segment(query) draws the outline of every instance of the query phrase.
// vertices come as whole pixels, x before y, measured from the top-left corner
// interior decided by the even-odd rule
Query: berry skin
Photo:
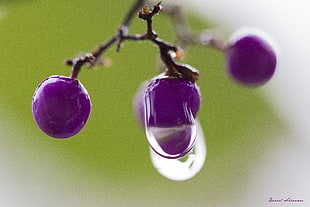
[[[148,141],[152,149],[158,154],[166,158],[176,159],[186,155],[193,147],[196,141],[196,128],[195,121],[200,105],[200,93],[198,87],[190,81],[182,79],[156,78],[149,83],[145,91],[144,100],[145,124],[146,133]]]
[[[69,138],[79,133],[86,123],[88,119],[91,109],[91,102],[88,93],[82,84],[77,80],[62,76],[51,76],[40,83],[35,92],[32,99],[32,112],[35,122],[42,131],[48,135],[55,138]]]
[[[190,125],[194,123],[194,119],[198,112],[200,105],[200,93],[197,86],[193,83],[189,81],[181,79],[159,78],[153,80],[149,83],[145,93],[145,100],[147,123],[148,126],[165,127],[172,127],[182,125]]]
[[[277,60],[274,48],[270,45],[268,41],[258,34],[254,34],[248,33],[249,34],[237,35],[232,35],[235,36],[231,40],[227,49],[226,58],[226,63],[228,70],[229,75],[238,83],[245,86],[259,86],[265,84],[269,80],[270,80],[274,73],[276,68],[276,64]]]

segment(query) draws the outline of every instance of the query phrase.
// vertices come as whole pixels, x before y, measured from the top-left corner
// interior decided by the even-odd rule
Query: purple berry
[[[188,80],[181,79],[159,78],[155,79],[149,83],[145,93],[145,100],[147,123],[148,126],[165,127],[172,127],[182,125],[190,125],[194,123],[194,119],[196,116],[200,106],[200,94],[198,89],[196,85]]]
[[[160,155],[167,158],[179,158],[187,154],[193,147],[196,141],[196,128],[195,121],[200,105],[200,93],[198,87],[190,81],[182,79],[158,78],[151,81],[146,88],[144,97],[145,117],[145,125],[148,142],[153,150]]]
[[[239,34],[234,36],[229,43],[227,50],[226,59],[228,71],[229,75],[237,82],[243,85],[248,86],[258,86],[263,84],[270,80],[273,75],[275,71],[277,61],[275,52],[273,47],[269,43],[266,39],[262,39],[264,37],[257,34],[246,33],[248,34]]]
[[[86,123],[88,119],[91,109],[91,102],[88,93],[82,84],[77,80],[62,76],[51,76],[40,83],[35,92],[32,99],[32,112],[35,122],[42,131],[48,135],[55,138],[69,138],[79,133]]]

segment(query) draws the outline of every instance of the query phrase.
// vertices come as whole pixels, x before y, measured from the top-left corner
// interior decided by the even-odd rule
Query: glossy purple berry
[[[268,41],[258,34],[245,33],[243,34],[239,33],[234,35],[231,39],[228,46],[226,56],[226,63],[229,75],[233,78],[236,82],[246,86],[259,86],[265,83],[270,80],[274,73],[276,68],[276,64],[277,60],[274,48],[270,44]]]
[[[196,134],[197,136],[195,121],[200,105],[200,93],[198,87],[190,81],[182,79],[158,78],[151,81],[146,88],[144,97],[145,117],[145,126],[147,138],[150,145],[153,150],[160,155],[166,158],[179,158],[187,154],[193,147],[196,141]]]
[[[32,112],[35,122],[42,131],[48,135],[55,138],[69,138],[79,133],[86,123],[88,119],[91,109],[91,102],[88,93],[82,84],[77,80],[62,76],[51,76],[40,83],[35,92],[32,99]]]

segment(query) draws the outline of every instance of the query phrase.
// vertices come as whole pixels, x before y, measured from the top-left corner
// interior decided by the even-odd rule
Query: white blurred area
[[[228,206],[308,206],[310,195],[310,77],[310,1],[306,0],[255,0],[191,0],[190,5],[197,12],[207,19],[215,22],[219,29],[224,30],[228,34],[234,32],[238,27],[248,26],[261,28],[275,39],[279,49],[279,58],[277,71],[274,77],[263,89],[273,106],[288,124],[290,133],[281,135],[284,141],[277,143],[271,143],[273,146],[262,156],[265,168],[257,170],[252,176],[254,180],[245,191],[245,197],[232,203]],[[295,199],[303,199],[305,203],[268,203],[267,200],[272,197],[274,199],[288,198]],[[188,4],[188,0],[182,0],[181,3]]]

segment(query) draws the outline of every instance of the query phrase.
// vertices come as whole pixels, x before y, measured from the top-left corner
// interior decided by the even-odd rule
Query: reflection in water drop
[[[196,125],[183,125],[172,127],[146,127],[146,135],[149,143],[151,147],[155,152],[164,157],[174,159],[179,158],[185,155],[190,152],[194,145],[196,141],[196,137],[197,133],[196,130]]]
[[[167,178],[171,180],[178,181],[182,181],[187,180],[195,176],[202,168],[204,164],[206,157],[206,147],[204,135],[199,122],[198,123],[197,119],[195,124],[197,129],[197,141],[191,152],[185,157],[187,159],[183,162],[184,158],[172,159],[168,159],[161,156],[156,153],[151,149],[150,150],[151,156],[151,160],[154,166],[160,174]]]

